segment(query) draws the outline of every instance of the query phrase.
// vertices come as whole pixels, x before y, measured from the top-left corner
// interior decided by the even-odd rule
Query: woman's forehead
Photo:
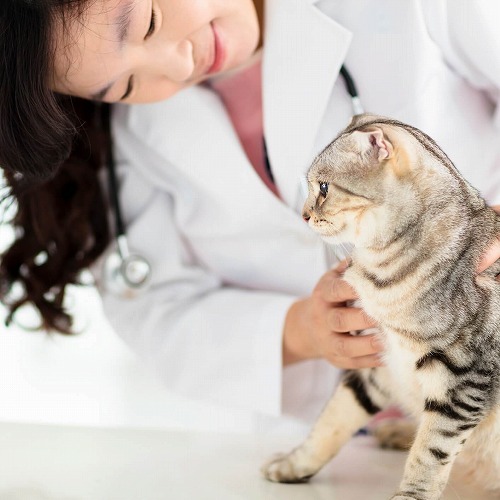
[[[106,81],[106,74],[109,63],[119,51],[121,36],[125,35],[124,21],[128,12],[135,8],[138,3],[145,0],[92,0],[79,12],[72,13],[58,19],[55,26],[54,63],[53,85],[56,91],[73,94],[75,84],[82,89],[95,86],[99,80]]]

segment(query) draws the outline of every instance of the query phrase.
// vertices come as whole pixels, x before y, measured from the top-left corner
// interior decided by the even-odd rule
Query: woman
[[[6,2],[1,16],[3,60],[10,66],[2,77],[1,161],[20,207],[16,223],[25,229],[2,260],[3,290],[19,279],[25,284],[27,298],[43,312],[47,327],[70,330],[61,307],[65,284],[93,261],[105,308],[118,333],[155,368],[168,386],[188,396],[278,415],[281,409],[282,364],[295,366],[284,371],[284,404],[302,404],[315,391],[330,392],[338,371],[331,368],[374,366],[380,347],[373,337],[347,337],[346,332],[374,326],[361,310],[346,305],[355,293],[341,280],[341,267],[330,272],[323,245],[300,220],[300,179],[314,156],[350,120],[350,103],[338,71],[344,62],[356,79],[366,109],[401,119],[430,133],[491,202],[500,200],[499,149],[494,115],[500,88],[500,40],[493,22],[500,9],[493,0],[478,2],[274,0],[263,6],[260,2],[223,0],[184,2],[178,0]],[[113,108],[114,146],[120,177],[120,194],[131,250],[147,257],[154,269],[149,290],[129,301],[109,290],[99,281],[102,263],[96,260],[109,240],[96,174],[105,142],[95,106],[83,106],[86,115],[70,122],[59,109],[73,110],[69,95],[94,101],[157,104]],[[16,52],[27,29],[38,34],[21,59]],[[81,128],[67,161],[70,127]],[[259,83],[262,64],[263,119],[259,110]],[[265,168],[262,123],[271,173]],[[251,90],[258,94],[247,110],[243,106]],[[55,176],[41,185],[34,186],[33,177]],[[33,259],[43,251],[46,261],[39,266]],[[255,52],[263,31],[263,51]]]

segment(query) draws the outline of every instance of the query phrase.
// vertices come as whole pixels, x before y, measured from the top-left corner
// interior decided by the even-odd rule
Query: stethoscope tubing
[[[352,107],[354,116],[365,113],[360,100],[355,82],[350,73],[347,69],[345,65],[342,65],[340,69],[340,73],[343,78],[347,91],[351,98]]]
[[[131,253],[129,248],[120,204],[118,194],[118,183],[116,171],[116,164],[114,158],[113,149],[110,143],[105,160],[108,182],[108,190],[114,218],[116,247],[117,254],[110,256],[105,263],[105,279],[108,281],[116,280],[116,283],[108,283],[108,287],[114,290],[123,290],[125,292],[136,292],[145,288],[150,281],[151,275],[151,265],[147,259],[142,256]],[[110,106],[102,103],[101,114],[102,123],[108,127],[108,134],[109,136],[110,112]]]
[[[116,171],[116,164],[114,158],[113,149],[110,145],[108,149],[107,159],[106,163],[108,175],[108,184],[110,200],[113,207],[115,228],[115,235],[117,239],[121,236],[125,236],[125,228],[118,196],[118,185]]]

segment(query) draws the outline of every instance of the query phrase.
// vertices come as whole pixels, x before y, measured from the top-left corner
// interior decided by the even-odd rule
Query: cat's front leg
[[[371,417],[389,404],[388,391],[381,392],[380,388],[388,378],[386,368],[372,368],[356,371],[347,371],[337,389],[318,419],[306,440],[299,446],[286,455],[282,455],[273,459],[262,468],[263,475],[270,481],[289,483],[304,482],[319,471],[330,459],[334,457],[351,436],[367,423]]]
[[[438,500],[447,483],[452,466],[457,456],[461,451],[466,440],[481,419],[477,413],[473,415],[454,409],[450,403],[427,399],[424,411],[416,437],[405,466],[404,476],[397,493],[391,500]]]

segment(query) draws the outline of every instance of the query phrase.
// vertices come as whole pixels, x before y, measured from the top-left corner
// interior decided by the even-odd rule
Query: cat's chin
[[[310,223],[309,222],[309,227],[320,236],[323,241],[331,245],[353,244],[353,232],[350,226],[344,223],[340,224],[331,223],[325,224]]]
[[[351,240],[342,237],[338,235],[321,235],[321,239],[327,244],[331,245],[335,245],[352,244]]]

